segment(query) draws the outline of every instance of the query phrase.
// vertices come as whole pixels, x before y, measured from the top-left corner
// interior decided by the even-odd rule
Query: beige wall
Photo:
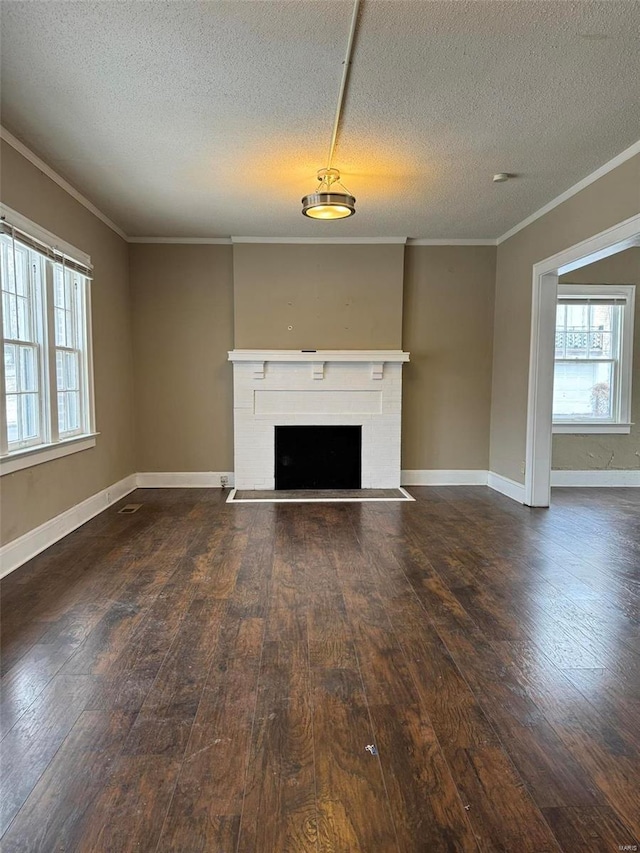
[[[520,467],[525,456],[528,378],[533,264],[594,235],[640,212],[640,154],[607,174],[498,246],[495,303],[491,432],[491,470],[521,483],[525,480]]]
[[[128,248],[126,242],[12,148],[3,142],[1,152],[1,184],[2,202],[90,255],[93,263],[95,276],[92,286],[93,337],[97,428],[100,433],[94,448],[4,476],[0,480],[2,508],[1,517],[2,543],[14,539],[135,471],[133,440],[133,378],[128,267]]]
[[[232,374],[226,351],[233,348],[409,348],[413,362],[405,367],[403,465],[412,468],[487,468],[488,461],[491,354],[495,249],[490,247],[414,247],[406,250],[406,274],[404,278],[405,317],[403,335],[395,327],[402,317],[404,248],[396,245],[330,246],[338,250],[342,280],[332,281],[318,265],[328,247],[312,245],[242,245],[231,247],[135,244],[130,247],[136,390],[137,463],[139,471],[232,471]],[[294,271],[315,269],[322,274],[305,278]],[[235,291],[235,325],[242,340],[233,340],[233,301]],[[292,341],[286,325],[294,325],[296,335],[306,334]]]
[[[404,367],[402,469],[487,469],[489,460],[489,436],[491,393],[491,372],[496,248],[477,246],[424,247],[407,247],[405,263],[403,347],[411,353],[411,362]]]
[[[402,299],[404,246],[398,244],[356,245],[274,244],[235,244],[234,250],[235,348],[295,349],[400,349],[402,338]]]
[[[232,420],[232,370],[226,354],[233,346],[233,290],[231,246],[203,245],[151,245],[132,244],[130,248],[136,397],[136,469],[141,472],[233,471]]]
[[[572,435],[558,434],[553,436],[552,468],[566,470],[624,470],[640,468],[640,292],[636,292],[636,299],[634,326],[633,377],[631,419],[634,424],[629,435],[602,434],[598,435]],[[561,283],[596,284],[631,284],[640,285],[640,248],[633,248],[560,277]]]

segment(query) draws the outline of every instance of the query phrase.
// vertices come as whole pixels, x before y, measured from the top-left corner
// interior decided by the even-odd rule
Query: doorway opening
[[[545,507],[550,505],[551,489],[554,373],[555,369],[557,304],[559,277],[631,248],[640,246],[640,214],[534,265],[533,274],[532,318],[527,421],[525,476],[525,505]]]

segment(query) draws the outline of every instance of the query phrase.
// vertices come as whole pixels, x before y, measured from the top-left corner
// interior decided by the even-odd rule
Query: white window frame
[[[624,285],[572,284],[558,284],[558,297],[580,297],[610,299],[622,296],[626,301],[623,307],[620,334],[620,355],[617,361],[616,392],[614,407],[617,416],[613,419],[587,420],[553,419],[552,434],[629,434],[633,425],[631,421],[634,323],[635,313],[635,285]],[[554,371],[556,361],[554,357]]]
[[[6,392],[4,369],[4,353],[0,359],[0,476],[94,447],[96,443],[94,381],[93,360],[91,295],[91,261],[88,255],[42,228],[17,212],[1,204],[0,215],[4,221],[15,229],[18,243],[21,234],[42,245],[42,290],[40,297],[43,308],[40,347],[43,353],[38,366],[41,391],[41,406],[40,410],[42,442],[9,450],[7,441]],[[80,360],[80,381],[82,408],[80,429],[60,435],[58,422],[56,360],[56,352],[61,349],[56,343],[54,324],[55,312],[53,294],[54,266],[65,262],[79,264],[86,268],[87,275],[73,271],[84,279],[82,291],[76,304],[77,312],[75,317],[82,353]],[[2,305],[0,305],[0,331],[4,334],[2,322]]]

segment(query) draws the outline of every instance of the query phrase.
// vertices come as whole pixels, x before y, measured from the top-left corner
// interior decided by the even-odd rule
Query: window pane
[[[13,246],[10,238],[2,237],[2,289],[6,291],[15,293],[15,282],[13,258]]]
[[[78,372],[77,365],[78,355],[75,353],[65,353],[65,382],[67,390],[74,390],[78,389]]]
[[[59,431],[61,435],[65,433],[78,430],[80,427],[80,407],[79,392],[58,392]]]
[[[593,330],[611,331],[613,327],[613,317],[615,312],[620,310],[620,306],[591,304],[590,309],[590,325]]]
[[[19,440],[18,415],[18,396],[14,394],[11,394],[6,396],[7,422],[7,438],[8,442],[15,442]]]
[[[16,293],[23,296],[28,296],[28,272],[29,254],[27,250],[20,249],[16,248]]]
[[[36,350],[31,347],[19,347],[19,357],[20,377],[19,382],[21,391],[31,391],[36,392],[38,388],[36,358]]]
[[[559,363],[555,364],[553,418],[613,418],[613,363],[599,363],[579,362],[574,364]]]
[[[16,299],[15,295],[3,292],[3,318],[4,338],[18,339],[18,324]]]
[[[78,392],[67,392],[67,430],[76,430],[80,427],[79,418],[79,397]]]
[[[64,310],[56,308],[55,311],[55,344],[58,346],[67,346],[66,333],[66,319]]]
[[[64,390],[64,384],[63,353],[57,350],[56,355],[56,370],[57,390],[60,391]]]
[[[588,354],[589,334],[585,331],[577,330],[574,328],[568,328],[566,334],[566,344],[565,357],[570,358],[587,358]]]
[[[60,435],[66,431],[66,396],[64,392],[60,392],[57,394],[58,402],[58,428]]]
[[[615,356],[612,350],[612,333],[607,331],[601,332],[591,332],[589,335],[589,352],[590,358],[611,358]]]
[[[16,355],[16,346],[9,344],[5,344],[4,349],[5,380],[7,394],[18,391],[17,380]]]
[[[65,311],[65,327],[66,345],[69,347],[75,347],[75,343],[73,331],[73,318],[72,311],[68,310],[69,311]]]
[[[54,268],[54,303],[56,307],[65,308],[63,280],[62,268],[57,265]]]
[[[20,401],[22,428],[22,440],[28,440],[38,437],[39,433],[38,412],[38,398],[36,394],[21,394]]]
[[[590,309],[588,305],[584,304],[566,304],[567,327],[576,331],[587,331],[589,326],[589,313]]]
[[[73,285],[71,272],[67,271],[65,275],[65,309],[70,311],[72,304],[72,295]]]
[[[566,326],[566,306],[562,304],[558,304],[556,310],[556,330],[555,353],[555,357],[558,358],[564,357],[565,353],[566,339],[565,324]]]
[[[17,297],[16,301],[17,305],[17,313],[18,339],[26,341],[32,340],[30,319],[29,304],[27,299],[23,297]]]

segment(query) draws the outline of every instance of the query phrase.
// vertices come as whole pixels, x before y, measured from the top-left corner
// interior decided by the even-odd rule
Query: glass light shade
[[[303,207],[302,212],[305,216],[320,220],[332,220],[346,218],[355,214],[355,206],[356,200],[340,182],[340,176],[338,170],[330,169],[323,169],[318,172],[319,185],[315,191],[303,197],[302,202]]]

